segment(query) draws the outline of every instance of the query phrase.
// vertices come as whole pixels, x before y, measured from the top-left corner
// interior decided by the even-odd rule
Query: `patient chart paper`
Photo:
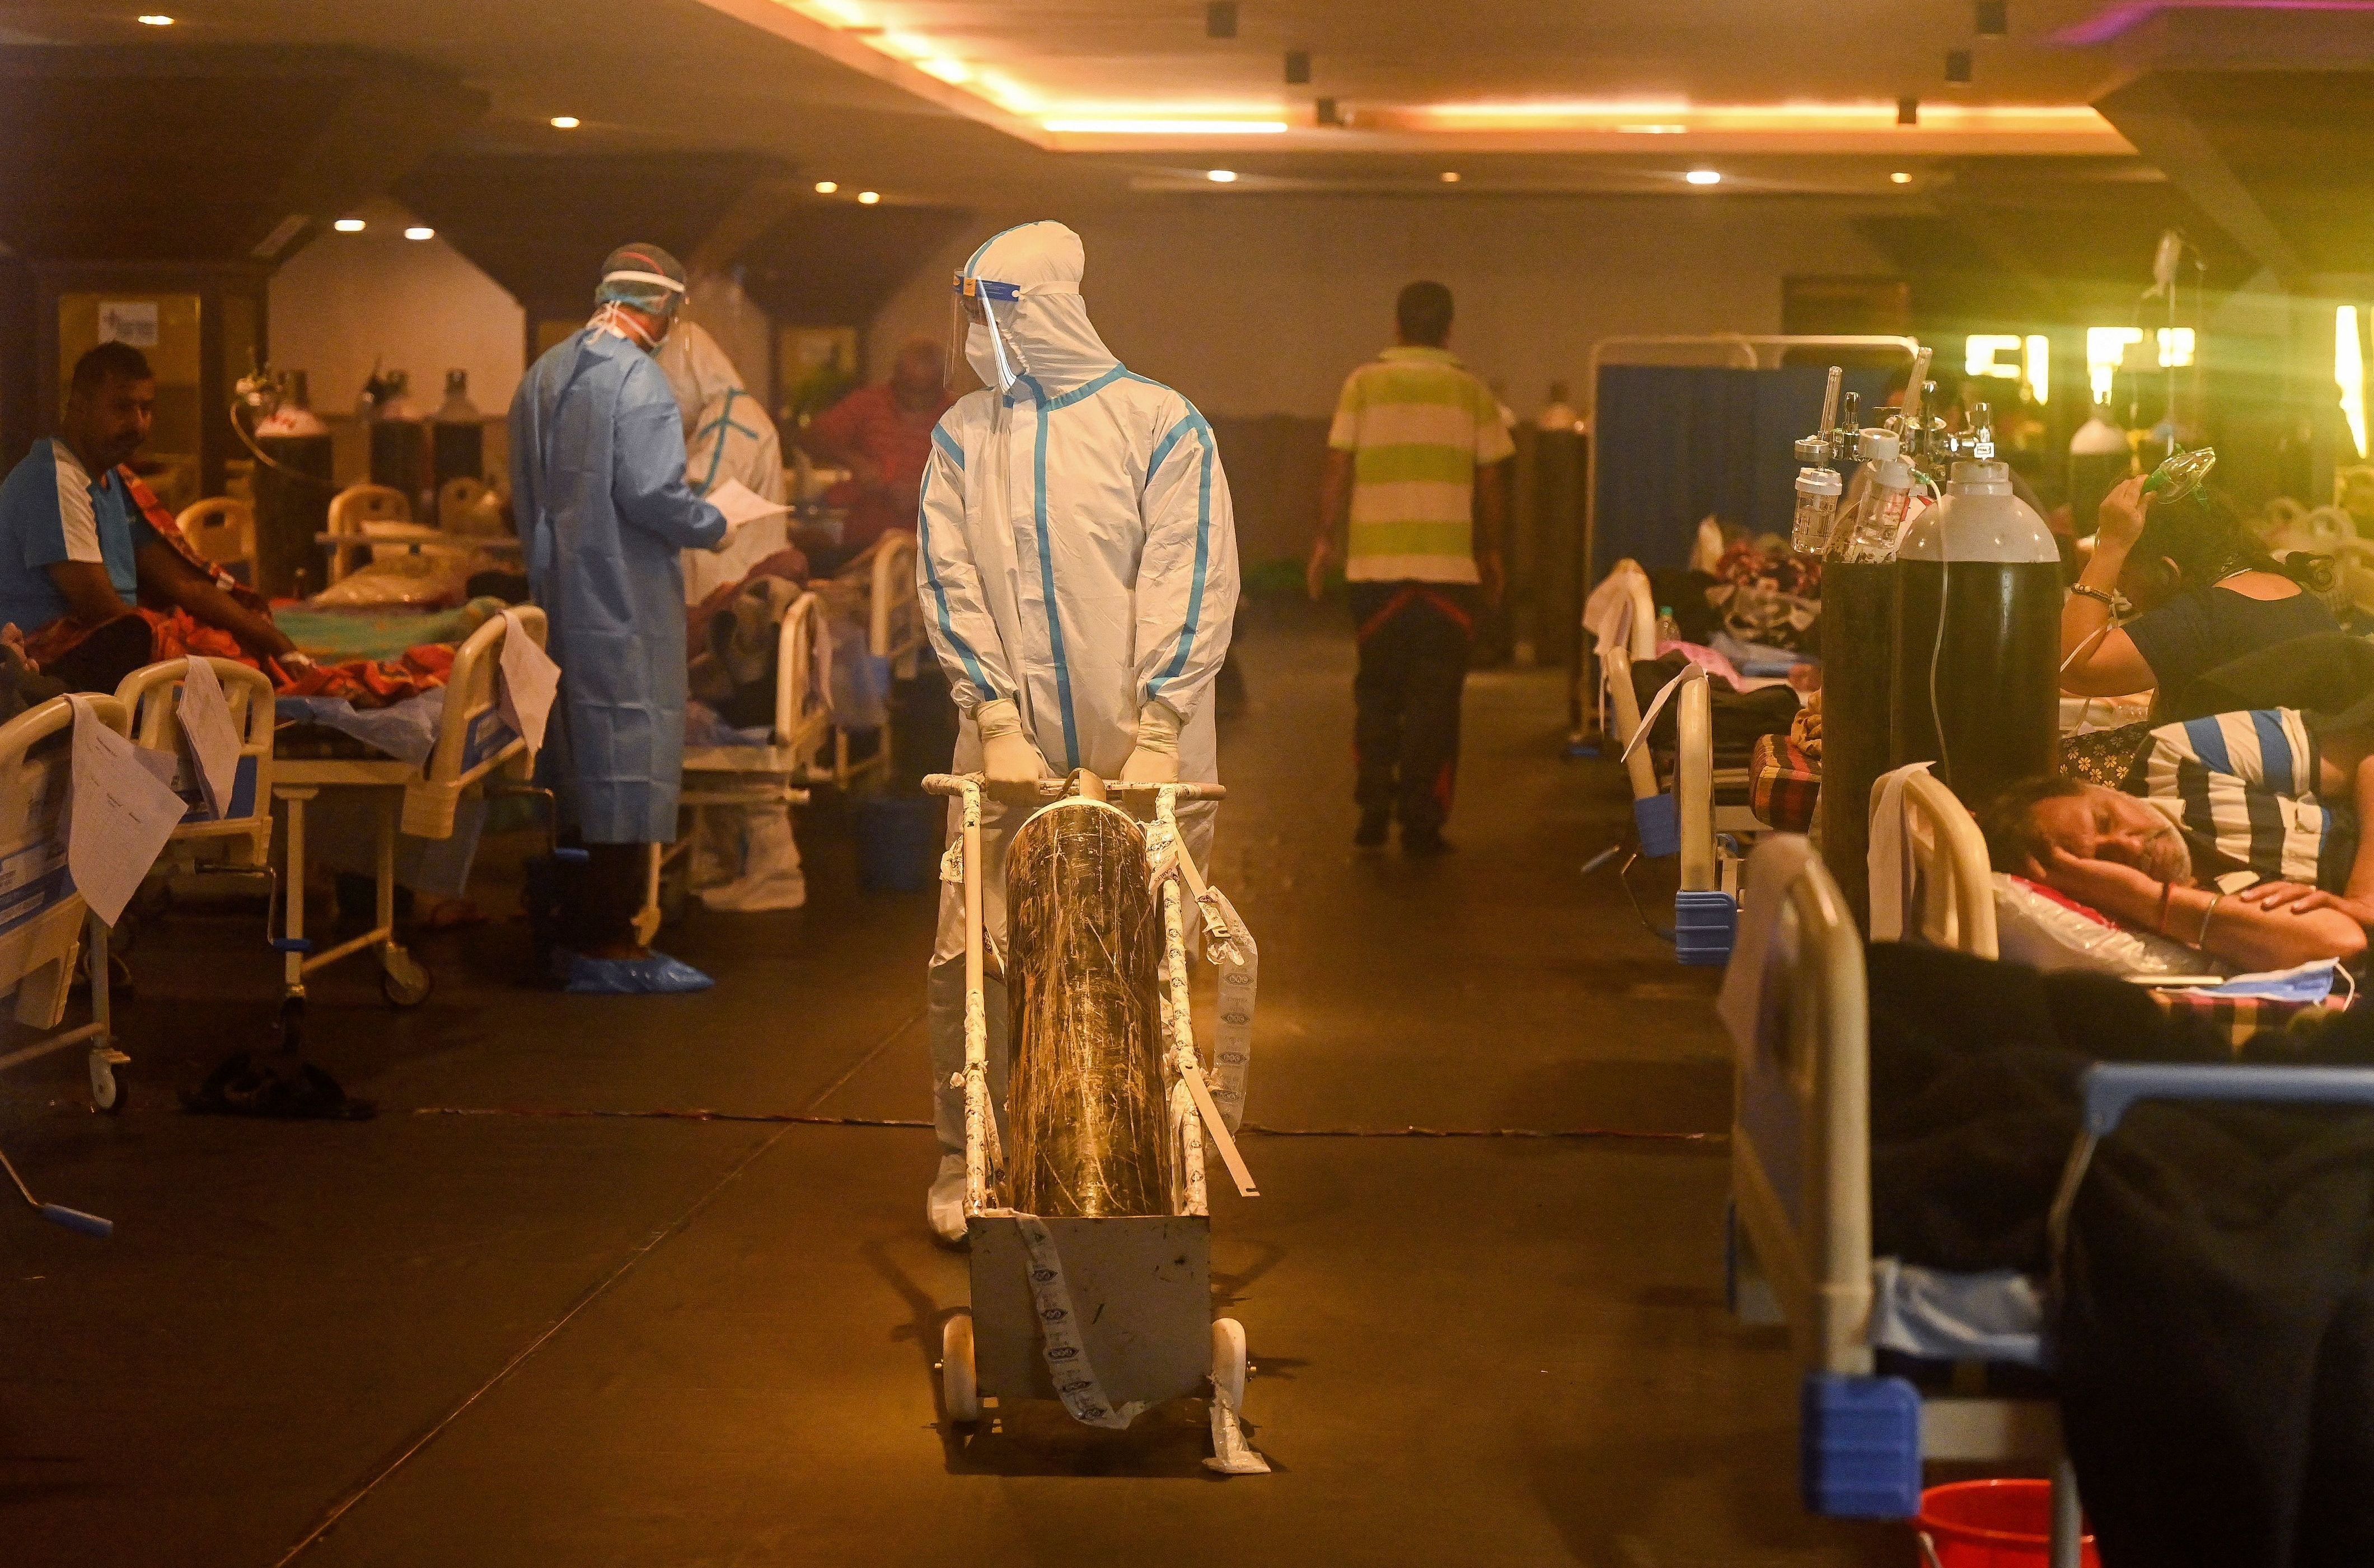
[[[98,718],[87,696],[75,696],[67,835],[68,864],[74,881],[90,910],[112,927],[183,816],[187,804],[142,761],[137,747]]]
[[[176,704],[177,716],[196,767],[199,786],[208,810],[217,821],[228,816],[235,787],[241,740],[217,674],[205,658],[192,657]]]
[[[500,653],[499,699],[505,720],[524,739],[531,755],[540,751],[560,675],[559,667],[535,639],[516,609],[503,612],[508,625]]]
[[[724,515],[730,531],[761,519],[789,512],[792,509],[787,504],[770,502],[736,479],[728,479],[705,497]]]

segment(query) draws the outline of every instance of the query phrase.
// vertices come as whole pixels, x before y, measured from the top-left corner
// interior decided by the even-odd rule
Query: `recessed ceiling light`
[[[861,205],[876,205],[881,199],[879,193],[871,190],[859,192],[857,199]]]
[[[1688,128],[1685,124],[1658,123],[1622,124],[1616,127],[1619,133],[1628,134],[1658,135],[1685,134]]]
[[[1460,181],[1462,177],[1458,170],[1444,170],[1439,176],[1440,181],[1444,183],[1456,183]]]
[[[550,118],[549,123],[554,128],[566,130],[578,128],[581,123],[580,118],[570,115],[562,115]]]
[[[1891,173],[1889,177],[1892,183],[1899,185],[1910,184],[1913,176],[1908,171],[1897,171]]]
[[[1101,119],[1056,118],[1042,122],[1045,130],[1061,135],[1213,135],[1284,134],[1288,128],[1287,122],[1276,120]]]
[[[333,226],[334,229],[342,233],[354,233],[363,231],[366,227],[365,219],[352,217],[335,219]]]
[[[828,195],[835,193],[839,188],[838,184],[835,181],[826,180],[816,182],[814,189],[817,193]]]
[[[169,15],[158,14],[143,14],[136,18],[141,24],[159,28],[174,25],[176,18]]]
[[[1234,183],[1240,176],[1233,170],[1215,169],[1206,171],[1205,178],[1215,183]]]
[[[416,225],[406,228],[404,231],[404,237],[410,240],[427,240],[434,238],[436,230],[430,227]]]
[[[1719,171],[1706,169],[1695,169],[1687,171],[1684,177],[1687,183],[1697,186],[1712,186],[1721,182],[1722,177]]]

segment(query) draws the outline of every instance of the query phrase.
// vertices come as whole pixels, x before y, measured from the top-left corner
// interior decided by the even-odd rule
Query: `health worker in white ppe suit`
[[[965,356],[984,387],[961,398],[936,426],[919,504],[919,588],[926,621],[961,715],[953,771],[985,773],[993,784],[1060,776],[1080,766],[1125,781],[1217,781],[1212,685],[1228,649],[1240,588],[1229,490],[1209,425],[1185,397],[1120,365],[1093,329],[1080,294],[1085,258],[1079,237],[1061,224],[1042,220],[1002,232],[978,249],[954,280]],[[962,890],[944,883],[927,997],[941,1161],[927,1203],[934,1232],[949,1243],[963,1239],[963,1094],[964,946]],[[987,930],[1001,952],[1005,938],[1004,860],[1008,835],[1029,807],[992,799],[983,802]],[[1005,1095],[1006,1005],[1001,983],[988,981],[991,1093],[1001,1107]],[[1207,861],[1214,808],[1205,802],[1181,810],[1187,849]]]
[[[651,357],[665,375],[682,413],[688,457],[686,481],[695,495],[707,498],[731,480],[770,502],[783,502],[786,487],[777,428],[715,338],[694,321],[680,322]],[[697,813],[689,886],[706,907],[722,911],[763,912],[802,907],[808,894],[789,806],[754,803],[737,807],[713,806]],[[785,516],[776,515],[747,521],[717,551],[686,550],[681,557],[687,607],[698,607],[720,589],[740,583],[756,565],[790,545]]]

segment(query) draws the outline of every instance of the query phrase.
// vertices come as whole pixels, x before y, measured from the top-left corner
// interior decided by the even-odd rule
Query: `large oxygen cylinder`
[[[333,481],[333,437],[309,415],[311,433],[259,434],[256,445],[269,461],[255,464],[253,483],[257,580],[252,585],[269,597],[303,596],[319,590],[323,579],[323,556],[315,538],[328,528],[328,505],[337,487]]]
[[[1822,789],[1819,799],[1819,841],[1823,857],[1859,926],[1868,927],[1868,806],[1873,782],[1887,769],[1891,745],[1893,660],[1891,652],[1899,568],[1895,562],[1825,562],[1823,568],[1820,637],[1823,661],[1822,709]]]
[[[455,477],[484,479],[484,425],[478,410],[468,395],[466,369],[456,369],[447,371],[445,397],[431,421],[432,482],[441,497],[443,485]],[[441,516],[437,521],[441,527],[449,525]]]
[[[1012,1203],[1017,1211],[1041,1216],[1147,1216],[1174,1211],[1161,1063],[1162,1027],[1156,972],[1163,942],[1142,827],[1127,814],[1098,799],[1075,794],[1036,813],[1014,834],[1005,862],[1009,948],[1006,965],[1012,1056],[1008,1111]]]
[[[1894,766],[1925,760],[1938,763],[1935,772],[1974,812],[2012,781],[2052,771],[2057,736],[2059,634],[2063,591],[2058,548],[2041,518],[2014,493],[2008,465],[1997,460],[1955,463],[1944,499],[1914,521],[1901,548],[1896,619],[1891,755]]]
[[[2125,432],[2108,419],[2098,404],[2071,439],[2068,454],[2069,525],[2072,534],[2081,538],[2095,532],[2099,507],[2110,490],[2130,475],[2133,468],[2133,451]]]

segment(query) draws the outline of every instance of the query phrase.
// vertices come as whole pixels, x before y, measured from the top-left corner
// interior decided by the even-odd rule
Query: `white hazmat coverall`
[[[737,369],[713,337],[693,321],[680,321],[653,355],[682,410],[688,454],[687,484],[704,498],[731,478],[771,502],[784,499],[785,486],[778,434],[760,400],[746,390]],[[708,807],[700,812],[692,849],[691,887],[706,907],[718,910],[754,912],[798,908],[807,900],[805,875],[788,805],[751,805],[737,808]],[[758,561],[788,546],[786,520],[781,515],[754,521],[735,532],[723,550],[682,553],[687,605],[698,605],[718,588],[739,581]]]
[[[983,721],[1003,732],[1015,716],[1052,777],[1085,766],[1110,779],[1169,765],[1183,781],[1216,781],[1216,743],[1209,690],[1228,649],[1240,587],[1230,495],[1209,425],[1183,396],[1122,367],[1096,334],[1079,293],[1085,253],[1076,234],[1043,220],[1002,232],[977,250],[958,277],[975,281],[994,317],[968,330],[966,357],[986,385],[958,400],[935,427],[918,510],[919,588],[925,619],[962,717],[952,770],[970,774],[984,767]],[[948,1240],[962,1236],[963,1091],[950,1083],[964,1066],[964,938],[962,889],[944,883],[927,994],[937,1128],[943,1156],[929,1204],[933,1227]],[[1005,938],[1004,859],[1009,831],[1028,811],[984,801],[985,928],[1002,951]],[[1006,1001],[1002,984],[987,982],[991,1089],[999,1106],[1005,1097]],[[1187,848],[1207,862],[1214,807],[1201,802],[1180,812]],[[952,802],[951,833],[961,830],[961,808]]]

